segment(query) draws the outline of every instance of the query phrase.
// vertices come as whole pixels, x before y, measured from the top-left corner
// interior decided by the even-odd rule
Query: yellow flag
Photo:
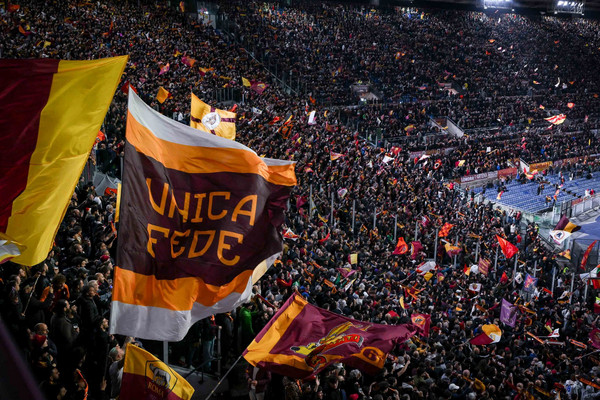
[[[161,86],[158,91],[158,92],[156,96],[157,99],[161,104],[165,102],[171,95],[165,88]]]
[[[251,82],[247,79],[243,77],[242,76],[242,80],[243,86],[248,87],[252,86],[251,85]]]
[[[427,272],[424,276],[425,280],[428,281],[433,277],[433,273],[429,272]]]
[[[350,259],[350,264],[357,264],[358,258],[358,254],[356,253],[352,254],[350,254],[349,261]]]
[[[235,124],[236,114],[233,112],[217,109],[205,103],[192,93],[191,107],[190,126],[194,128],[220,136],[231,140],[235,140],[236,130]]]

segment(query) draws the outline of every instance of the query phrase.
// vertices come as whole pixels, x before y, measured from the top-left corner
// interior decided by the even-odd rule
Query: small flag
[[[446,254],[447,252],[448,256],[452,257],[459,254],[461,252],[461,248],[458,246],[453,245],[449,243],[446,243],[445,246]]]
[[[397,243],[396,247],[393,253],[391,254],[398,255],[404,254],[408,252],[408,246],[405,241],[403,237],[399,237]]]
[[[316,123],[315,118],[316,110],[315,112],[314,110],[310,112],[308,120],[308,125],[315,125]]]
[[[498,241],[502,251],[506,259],[509,259],[518,253],[518,248],[509,242],[505,239],[500,237],[501,236],[496,235],[496,237]]]
[[[283,238],[285,239],[289,239],[295,241],[299,238],[299,235],[295,234],[290,228],[287,228],[285,232],[283,234]]]
[[[161,67],[159,72],[159,76],[164,74],[170,70],[170,63],[168,63],[162,66]]]
[[[545,118],[544,119],[554,125],[559,125],[563,123],[566,119],[566,115],[564,114],[560,114],[551,117]]]
[[[571,109],[576,105],[572,102],[568,102],[570,103],[567,103],[567,107],[570,109]]]
[[[470,339],[470,343],[474,345],[486,345],[499,342],[502,336],[502,332],[500,328],[496,325],[492,324],[482,325],[482,333],[474,338]]]
[[[181,60],[183,64],[187,65],[188,67],[192,68],[196,62],[196,60],[192,58],[185,56],[183,56]]]
[[[331,150],[330,155],[330,159],[331,161],[335,161],[342,157],[344,157],[344,154],[333,152]]]
[[[585,270],[586,265],[590,254],[593,248],[597,242],[597,240],[596,240],[590,244],[583,255],[582,260],[580,266],[581,269]]]
[[[158,92],[156,96],[156,98],[161,104],[165,102],[168,98],[172,97],[171,93],[167,91],[164,87],[160,86]]]
[[[248,87],[252,86],[251,85],[251,82],[246,78],[242,77],[242,82],[243,86]]]
[[[518,307],[515,306],[511,303],[504,299],[502,299],[501,308],[500,321],[505,324],[509,326],[514,328],[516,323]]]
[[[357,264],[358,260],[358,253],[354,253],[349,255],[349,261],[351,265]]]
[[[441,229],[440,228],[439,235],[437,235],[441,238],[448,236],[448,235],[453,226],[455,226],[449,223],[445,223]]]
[[[568,249],[563,251],[558,254],[560,256],[568,259],[571,260],[571,253],[570,249]]]
[[[487,276],[489,272],[489,268],[491,264],[491,261],[483,258],[480,258],[478,265],[479,267],[479,272],[484,275]]]

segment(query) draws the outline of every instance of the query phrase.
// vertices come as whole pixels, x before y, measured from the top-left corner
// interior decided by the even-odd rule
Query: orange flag
[[[441,229],[440,228],[439,235],[438,235],[440,238],[448,236],[448,235],[453,226],[455,226],[449,223],[445,223]]]
[[[398,255],[399,255],[407,253],[408,249],[408,246],[405,241],[403,237],[400,237],[398,240],[396,247],[393,253],[391,254]]]

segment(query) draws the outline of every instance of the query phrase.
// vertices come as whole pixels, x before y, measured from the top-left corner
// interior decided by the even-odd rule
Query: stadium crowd
[[[150,106],[169,116],[187,123],[190,91],[209,102],[221,89],[239,89],[245,101],[238,104],[237,139],[262,155],[296,160],[298,180],[284,227],[299,235],[286,240],[281,260],[258,282],[252,302],[235,311],[198,322],[182,342],[173,346],[172,362],[215,369],[208,361],[217,326],[221,326],[223,361],[232,362],[295,290],[320,307],[361,320],[389,324],[410,323],[411,313],[431,315],[431,330],[393,350],[381,374],[370,377],[334,364],[312,381],[299,382],[264,371],[248,370],[248,384],[253,395],[267,393],[266,398],[307,399],[600,399],[600,357],[593,356],[589,335],[598,327],[597,291],[590,287],[585,299],[582,281],[545,245],[535,225],[525,222],[519,212],[511,213],[480,202],[449,179],[507,167],[518,158],[539,162],[600,153],[593,129],[597,127],[600,101],[591,88],[598,88],[598,23],[590,20],[566,21],[554,18],[532,19],[518,15],[426,10],[415,13],[306,2],[297,7],[280,10],[273,4],[228,2],[220,7],[237,25],[230,35],[193,20],[177,9],[159,5],[139,6],[124,2],[89,3],[23,0],[18,10],[0,13],[1,58],[88,59],[130,54],[124,78]],[[2,320],[9,327],[48,399],[114,398],[118,395],[125,343],[136,339],[108,335],[108,316],[118,235],[113,223],[116,201],[113,194],[96,193],[92,184],[80,181],[46,262],[29,269],[9,262],[0,266],[2,282]],[[118,90],[102,128],[106,136],[94,152],[98,170],[119,176],[126,122],[126,90]],[[448,115],[464,128],[486,128],[456,139],[441,131],[428,138],[430,116]],[[278,85],[264,65],[266,58],[299,76],[309,91],[300,93]],[[353,107],[357,100],[349,85],[367,81],[385,100],[382,104]],[[513,276],[513,262],[501,256],[494,268],[498,234],[519,246],[518,276]],[[481,325],[492,323],[502,327],[501,341],[489,346],[472,346],[468,340],[481,333]],[[433,148],[449,148],[438,169],[433,161],[416,163],[409,152]],[[514,328],[499,322],[502,298],[521,307]],[[546,109],[566,113],[568,123],[548,130],[543,118],[554,114]],[[418,266],[434,256],[439,267],[430,278],[416,272]],[[391,143],[370,143],[358,132],[382,130]],[[535,293],[522,292],[526,273],[539,277]],[[242,77],[268,84],[262,93],[242,84]],[[482,258],[492,261],[488,274],[470,269]],[[406,254],[393,254],[398,236],[412,247]],[[543,338],[559,328],[558,345],[536,340],[530,334]],[[447,222],[454,227],[436,246],[436,233]],[[161,85],[173,95],[162,104],[154,97]],[[455,257],[448,255],[443,242],[456,243],[461,252]],[[291,132],[282,135],[283,122],[292,114]],[[308,126],[307,111],[316,110],[317,124]],[[357,265],[348,263],[350,254],[357,254]],[[457,94],[440,88],[447,81]],[[191,67],[182,61],[183,56],[195,59]],[[591,168],[591,160],[577,162]]]

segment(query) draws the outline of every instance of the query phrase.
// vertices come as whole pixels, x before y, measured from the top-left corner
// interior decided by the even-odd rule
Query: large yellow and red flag
[[[389,352],[398,344],[402,343],[415,334],[416,329],[409,325],[383,325],[351,319],[320,308],[310,304],[301,296],[295,292],[284,304],[277,313],[261,331],[243,353],[244,358],[251,364],[281,374],[297,378],[305,378],[318,373],[332,363],[342,363],[374,375],[381,370]]]
[[[194,128],[220,136],[228,139],[235,140],[236,132],[235,120],[237,115],[233,112],[217,109],[205,103],[192,93],[191,106],[190,126]]]
[[[127,61],[127,56],[112,58],[87,61],[69,61],[44,59],[30,60],[0,60],[0,199],[0,233],[4,234],[4,239],[22,246],[20,255],[11,260],[24,265],[35,265],[46,258],[71,197],[96,138]]]
[[[120,205],[120,230],[127,234],[119,235],[118,266],[115,270],[111,320],[111,332],[146,339],[180,341],[194,322],[214,314],[229,311],[247,300],[255,283],[282,251],[281,227],[289,194],[296,181],[293,162],[259,157],[254,151],[236,142],[183,125],[152,110],[134,92],[130,91],[126,138],[123,181]]]
[[[126,348],[121,387],[119,397],[120,400],[156,399],[173,400],[187,400],[191,399],[195,389],[180,375],[166,364],[149,352],[129,343]]]

